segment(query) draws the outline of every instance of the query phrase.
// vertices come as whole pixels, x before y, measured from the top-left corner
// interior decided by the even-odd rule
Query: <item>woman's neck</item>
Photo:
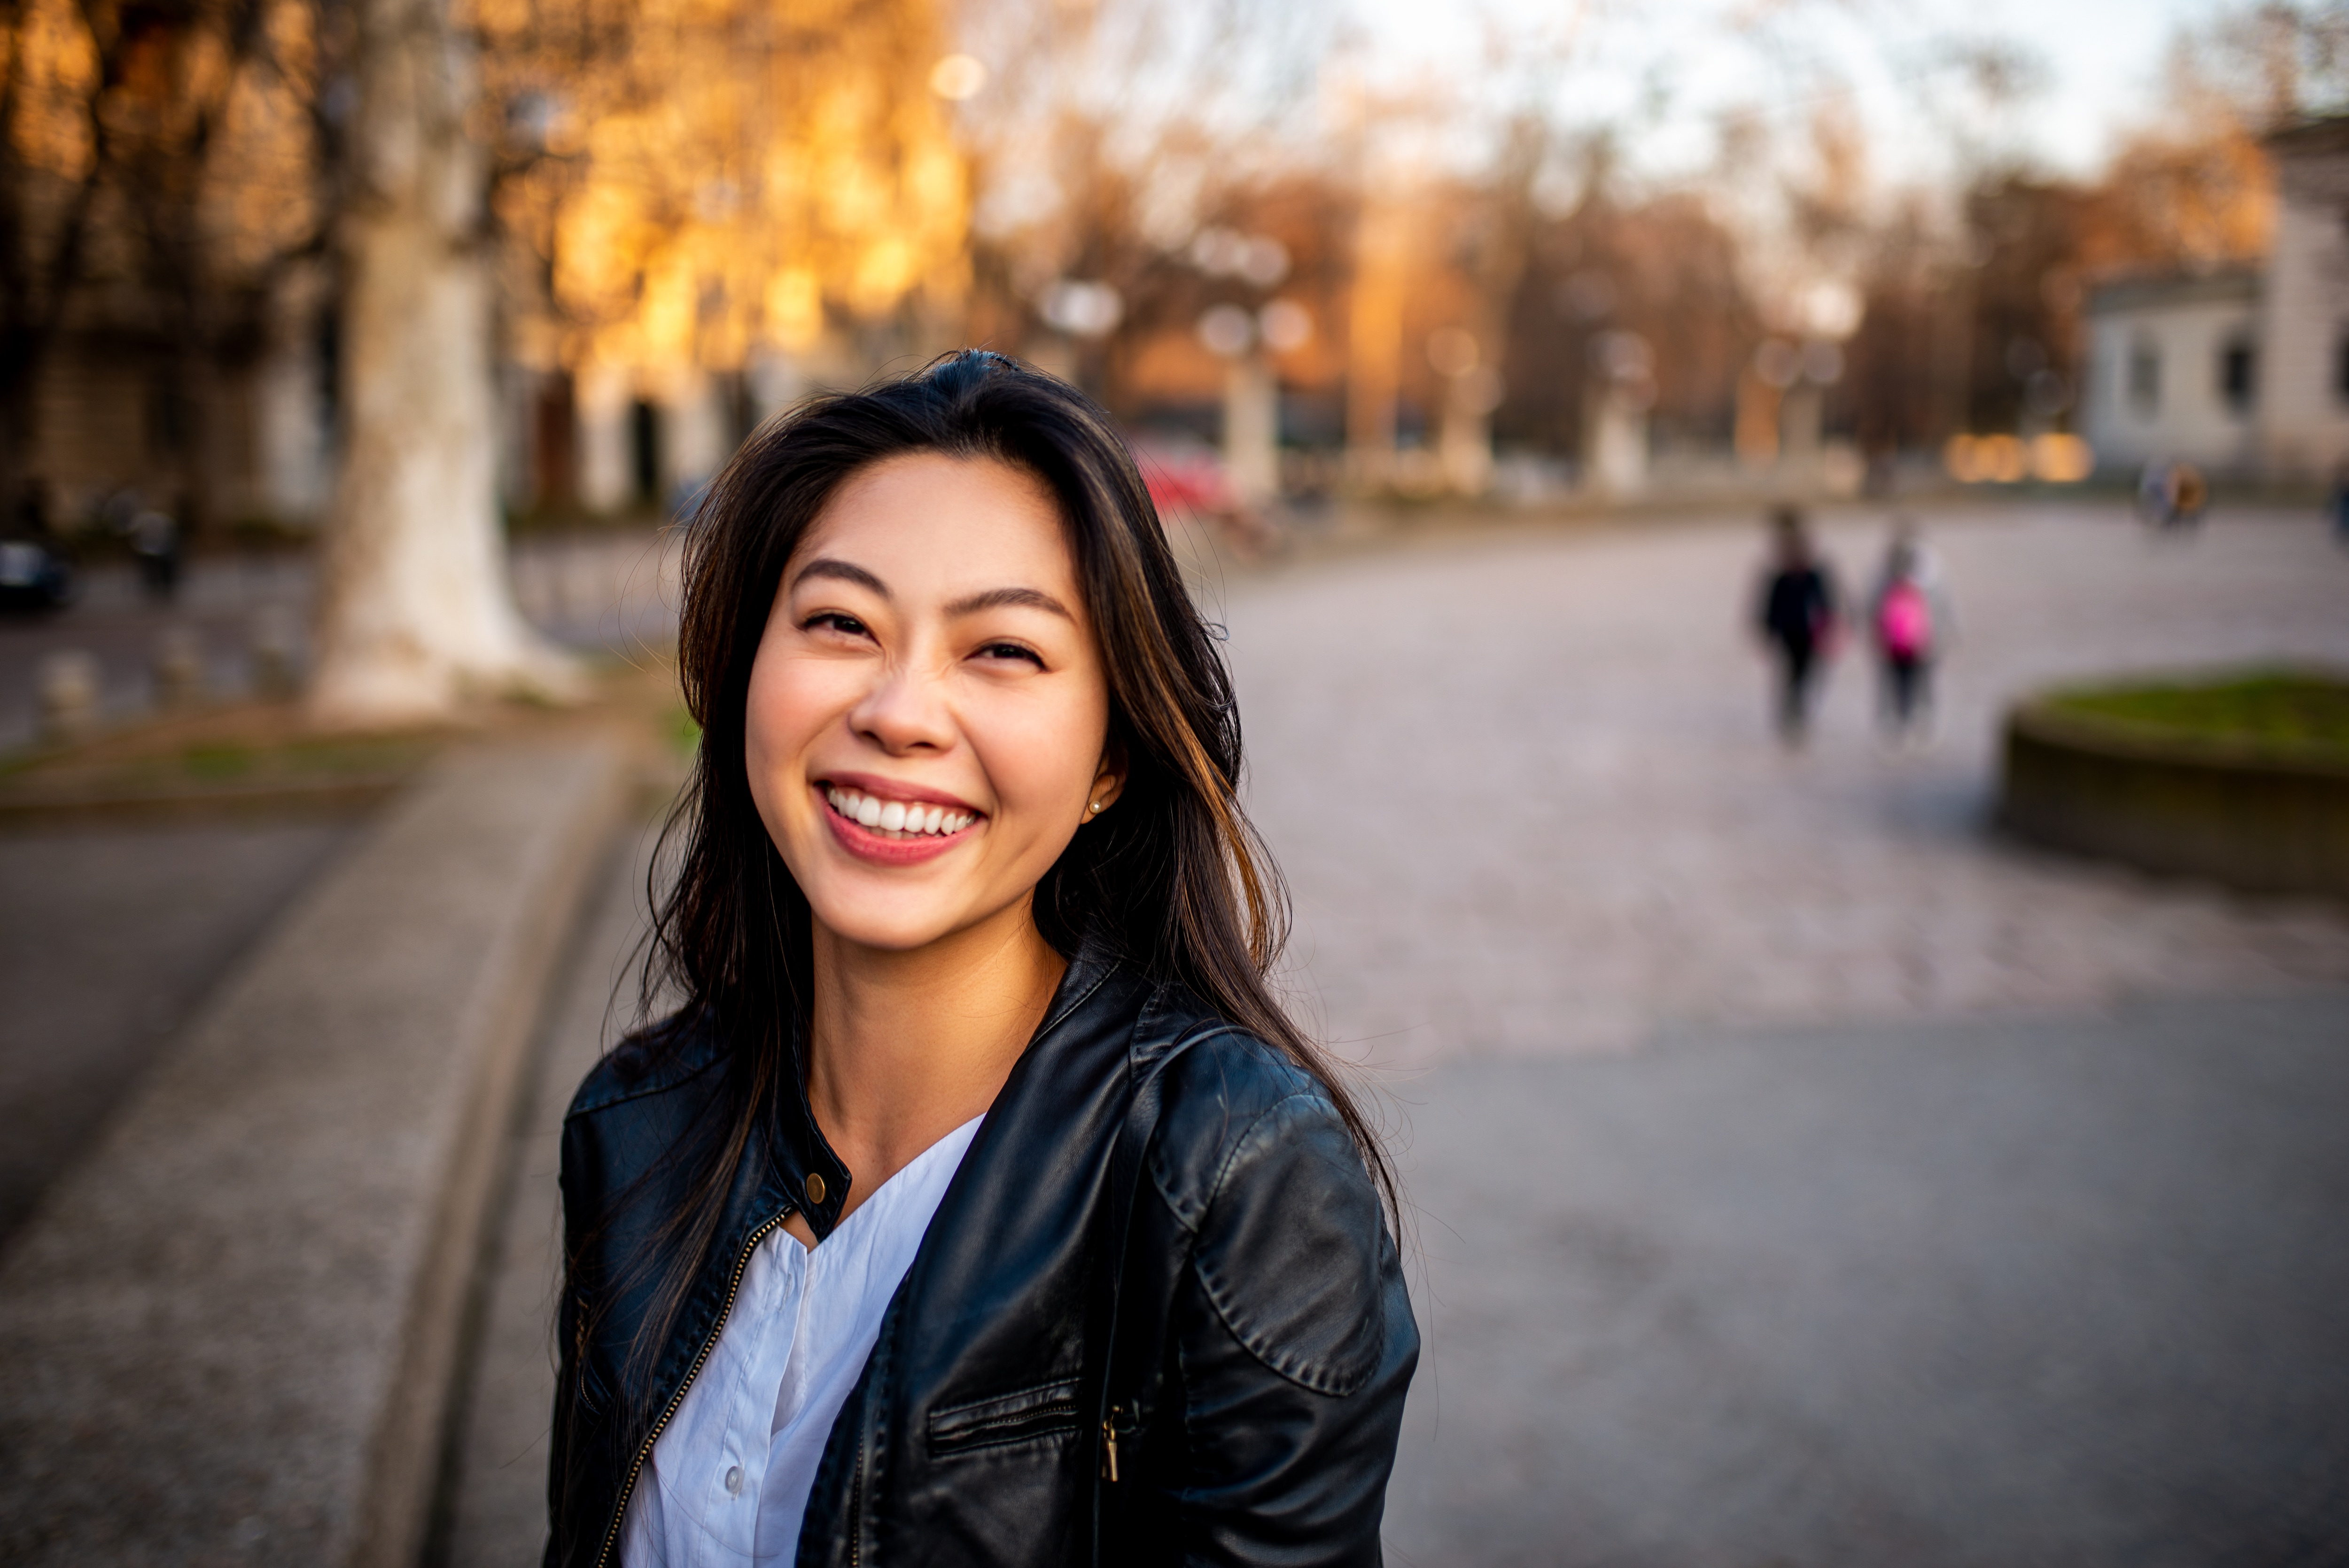
[[[813,934],[813,1006],[808,1098],[817,1123],[854,1178],[843,1217],[945,1134],[987,1110],[1045,1014],[1066,963],[1043,939],[1025,902],[987,922],[908,954],[849,944],[818,924]]]

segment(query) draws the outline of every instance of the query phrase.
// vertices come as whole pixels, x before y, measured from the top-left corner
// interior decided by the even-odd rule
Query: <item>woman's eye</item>
[[[978,651],[980,656],[987,658],[1025,661],[1040,669],[1043,665],[1043,660],[1035,651],[1020,645],[999,642],[984,645]]]
[[[803,630],[831,629],[851,635],[864,635],[868,631],[864,623],[852,616],[838,612],[823,612],[810,617],[803,624]]]

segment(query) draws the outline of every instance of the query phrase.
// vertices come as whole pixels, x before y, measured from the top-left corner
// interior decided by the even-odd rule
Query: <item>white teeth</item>
[[[942,807],[928,807],[899,801],[885,801],[853,789],[833,787],[826,789],[825,797],[833,811],[871,830],[910,835],[949,835],[959,831],[975,820],[975,814],[953,811]]]

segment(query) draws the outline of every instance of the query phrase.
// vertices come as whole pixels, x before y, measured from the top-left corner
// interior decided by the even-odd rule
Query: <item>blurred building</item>
[[[315,522],[323,511],[330,478],[333,384],[331,325],[315,276],[301,275],[256,307],[251,326],[217,356],[191,357],[165,318],[174,304],[133,279],[101,275],[72,293],[56,344],[45,356],[34,388],[36,443],[26,457],[26,472],[45,482],[53,522],[68,528],[93,518],[109,498],[127,490],[194,524],[297,528]]]
[[[2189,274],[2115,279],[2092,291],[2087,303],[2084,430],[2103,467],[2126,472],[2156,459],[2188,461],[2221,474],[2288,482],[2326,476],[2349,459],[2349,116],[2309,122],[2267,139],[2278,178],[2278,211],[2272,252],[2261,264]]]
[[[2117,469],[2134,469],[2157,459],[2189,462],[2217,472],[2249,472],[2257,463],[2258,369],[2263,271],[2241,267],[2204,274],[2126,279],[2094,289],[2086,304],[2087,361],[2085,431],[2101,463]]]

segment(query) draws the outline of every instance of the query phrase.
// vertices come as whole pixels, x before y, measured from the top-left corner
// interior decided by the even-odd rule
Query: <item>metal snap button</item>
[[[743,1473],[741,1468],[738,1465],[730,1467],[724,1474],[723,1482],[726,1491],[731,1495],[740,1495],[743,1482]]]
[[[806,1177],[804,1187],[807,1201],[812,1204],[820,1205],[825,1201],[826,1184],[821,1173],[812,1172]]]

